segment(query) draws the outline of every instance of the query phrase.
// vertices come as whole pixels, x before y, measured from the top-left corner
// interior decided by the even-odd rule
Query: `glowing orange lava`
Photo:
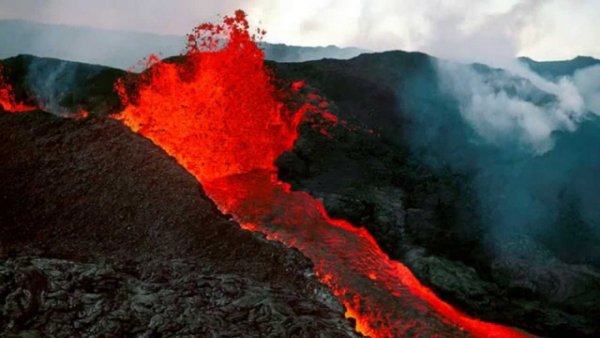
[[[150,139],[170,154],[202,183],[207,193],[223,212],[231,213],[244,229],[263,232],[269,237],[299,249],[314,262],[317,275],[346,307],[346,315],[356,319],[358,331],[374,337],[409,336],[442,336],[519,337],[524,335],[510,328],[483,322],[466,316],[442,301],[420,283],[405,266],[388,258],[367,231],[343,221],[329,218],[320,202],[304,192],[292,192],[288,184],[277,181],[274,160],[292,146],[297,137],[297,127],[306,111],[320,108],[307,106],[291,109],[278,98],[282,96],[274,87],[270,73],[264,66],[264,55],[249,32],[245,14],[238,10],[234,17],[225,17],[222,25],[205,24],[197,27],[189,38],[188,50],[184,58],[170,63],[158,62],[142,76],[134,90],[128,90],[126,81],[118,82],[117,87],[126,106],[118,118],[135,131]],[[304,84],[299,82],[289,85],[289,91],[297,93]],[[326,119],[337,123],[336,116],[324,114]]]
[[[3,71],[3,67],[0,63],[0,108],[8,112],[19,112],[28,111],[36,109],[36,107],[27,105],[16,101],[14,96],[14,92],[12,87],[4,78]]]

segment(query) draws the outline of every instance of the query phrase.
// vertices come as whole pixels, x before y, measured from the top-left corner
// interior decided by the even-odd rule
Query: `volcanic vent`
[[[25,104],[18,101],[15,97],[15,93],[12,86],[6,78],[2,64],[0,64],[0,108],[6,111],[11,112],[20,112],[34,110],[36,107]]]
[[[265,33],[259,30],[251,35],[245,13],[238,10],[233,17],[224,17],[223,24],[201,24],[189,35],[187,51],[184,56],[167,62],[153,60],[151,67],[138,78],[125,78],[116,85],[126,109],[115,116],[132,129],[150,139],[172,156],[202,183],[209,195],[223,212],[230,213],[246,229],[263,232],[269,237],[297,248],[313,261],[320,280],[329,287],[346,307],[348,316],[357,319],[357,330],[365,334],[378,337],[416,335],[517,337],[523,335],[512,329],[469,318],[439,299],[428,289],[421,285],[407,268],[387,257],[367,231],[340,220],[328,218],[321,203],[305,193],[291,191],[289,186],[276,180],[275,159],[293,146],[297,136],[297,128],[307,111],[315,112],[320,108],[306,104],[289,104],[284,101],[301,88],[299,83],[288,86],[288,90],[277,90],[269,70],[264,66],[263,53],[254,42]]]

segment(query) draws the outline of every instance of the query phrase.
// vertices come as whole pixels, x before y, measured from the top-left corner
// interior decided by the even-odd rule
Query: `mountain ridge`
[[[0,19],[0,59],[25,54],[30,54],[40,57],[48,57],[71,61],[103,65],[127,70],[141,61],[144,57],[156,53],[164,57],[180,54],[185,41],[185,36],[181,35],[116,30],[73,25],[44,23],[18,19]],[[355,47],[339,47],[334,45],[320,46],[301,46],[279,43],[261,42],[266,54],[266,59],[278,62],[302,62],[318,60],[323,58],[348,59],[367,53],[383,53]],[[569,60],[538,61],[523,55],[516,59],[526,64],[543,76],[558,69],[562,71],[560,75],[567,75],[569,67],[565,64],[574,63],[579,64],[578,68],[600,63],[600,60],[590,56],[577,56]],[[84,50],[91,42],[100,42],[96,49]],[[69,46],[82,46],[79,50],[70,48]],[[59,34],[67,34],[62,39]],[[103,55],[107,51],[112,52]]]
[[[97,64],[123,69],[128,69],[135,65],[149,55],[154,54],[164,57],[181,54],[185,42],[185,36],[171,35],[164,35],[142,32],[112,30],[89,27],[57,24],[40,23],[19,19],[2,19],[0,23],[0,59],[15,56],[21,54],[31,54],[40,57],[49,57],[77,62]],[[312,47],[294,46],[278,43],[260,42],[268,59],[283,62],[294,62],[325,58],[349,58],[368,51],[364,49],[349,47],[342,48],[334,46],[318,46]]]

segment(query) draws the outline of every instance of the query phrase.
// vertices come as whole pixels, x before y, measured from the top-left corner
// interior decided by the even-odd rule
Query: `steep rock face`
[[[196,180],[167,155],[149,141],[132,133],[117,121],[100,118],[80,120],[64,119],[39,111],[19,114],[0,113],[0,252],[3,261],[0,294],[3,310],[1,331],[5,334],[28,331],[51,335],[92,334],[207,334],[211,332],[245,332],[257,336],[273,333],[313,336],[319,332],[336,336],[354,336],[351,323],[344,319],[343,309],[314,277],[311,262],[297,251],[242,230],[219,211],[205,195]]]

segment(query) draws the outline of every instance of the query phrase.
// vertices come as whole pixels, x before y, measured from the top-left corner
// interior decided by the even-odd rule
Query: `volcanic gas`
[[[346,307],[348,316],[357,320],[357,331],[375,337],[406,336],[459,336],[518,337],[524,334],[510,328],[484,322],[468,317],[441,300],[427,288],[423,286],[405,266],[388,258],[368,232],[347,222],[330,218],[320,202],[306,193],[291,191],[289,185],[278,181],[274,161],[284,152],[292,148],[297,137],[297,129],[307,112],[319,112],[323,107],[307,103],[292,105],[285,102],[285,98],[299,93],[302,83],[293,83],[281,90],[264,62],[264,55],[255,42],[265,33],[259,30],[252,35],[244,11],[237,11],[234,16],[224,18],[222,24],[200,24],[189,36],[187,50],[182,57],[165,61],[155,60],[149,69],[135,79],[124,79],[115,85],[126,108],[115,117],[137,132],[148,138],[172,156],[201,182],[207,193],[224,213],[229,213],[247,230],[258,231],[291,247],[296,247],[314,262],[316,273]],[[336,120],[324,111],[325,118]]]

